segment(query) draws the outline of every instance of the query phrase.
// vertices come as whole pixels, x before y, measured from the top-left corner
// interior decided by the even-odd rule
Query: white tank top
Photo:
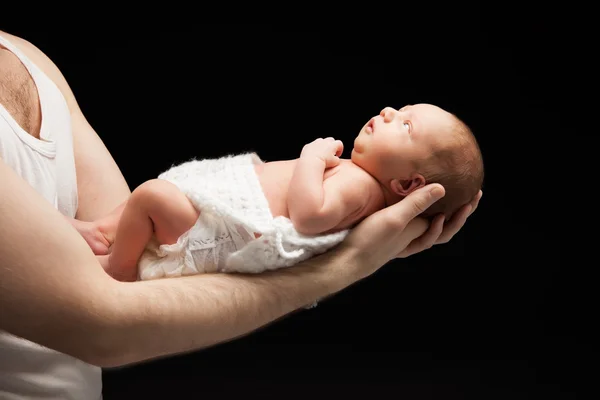
[[[20,126],[2,104],[0,104],[0,158],[64,215],[74,217],[77,209],[77,188],[70,115],[67,104],[58,87],[17,48],[5,38],[0,35],[0,43],[19,58],[31,75],[37,87],[41,108],[42,120],[39,140],[33,137]],[[96,400],[102,397],[101,369],[83,362],[74,358],[0,331],[0,400],[11,400],[58,399]]]

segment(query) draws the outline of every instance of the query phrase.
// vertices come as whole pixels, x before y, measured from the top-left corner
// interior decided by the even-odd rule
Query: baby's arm
[[[290,218],[299,234],[314,235],[326,232],[337,228],[350,217],[360,212],[364,205],[362,193],[364,189],[345,172],[338,172],[324,181],[325,170],[337,166],[343,149],[342,141],[337,141],[332,138],[318,139],[304,146],[303,150],[297,162],[287,193],[287,202]]]

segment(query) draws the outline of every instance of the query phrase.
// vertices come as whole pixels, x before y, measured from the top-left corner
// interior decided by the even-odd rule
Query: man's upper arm
[[[82,220],[92,220],[107,214],[129,197],[130,190],[121,172],[113,158],[100,138],[88,122],[82,112],[70,87],[62,73],[52,60],[33,44],[25,40],[2,32],[16,45],[54,82],[61,91],[65,98],[69,107],[72,119],[73,143],[77,176],[79,205],[76,217]]]
[[[82,237],[68,224],[64,217],[0,159],[0,243],[0,329],[65,353],[91,361],[99,352],[98,344],[103,342],[101,327],[109,325],[118,308],[113,299],[114,281],[103,270]]]

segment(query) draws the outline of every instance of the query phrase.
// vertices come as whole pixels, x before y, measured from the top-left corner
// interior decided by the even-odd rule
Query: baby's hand
[[[300,156],[301,158],[310,157],[316,157],[325,162],[326,168],[330,168],[338,165],[340,161],[339,158],[343,151],[343,144],[341,140],[336,140],[331,137],[326,138],[319,138],[310,143],[309,143],[304,146]]]

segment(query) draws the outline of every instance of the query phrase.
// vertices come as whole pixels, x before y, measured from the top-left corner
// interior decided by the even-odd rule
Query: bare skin
[[[410,256],[436,244],[448,242],[462,227],[479,202],[480,194],[445,223],[439,218],[431,222],[416,217],[444,194],[440,185],[430,185],[411,194],[404,201],[373,214],[360,223],[342,245],[326,254],[300,264],[292,271],[277,271],[256,276],[217,274],[131,283],[119,282],[105,273],[88,244],[66,219],[6,164],[0,160],[0,181],[4,184],[0,196],[0,311],[0,329],[95,365],[113,367],[200,349],[245,335],[320,299],[334,294],[373,273],[393,258]],[[75,158],[79,188],[79,206],[76,218],[82,221],[93,221],[114,212],[116,217],[131,194],[122,175],[107,149],[83,115],[66,81],[56,66],[31,43],[2,32],[42,69],[60,88],[71,110]],[[30,115],[32,127],[40,122]],[[115,238],[104,236],[111,245]]]
[[[41,110],[39,105],[37,89],[26,68],[14,54],[0,45],[0,76],[4,77],[0,82],[0,104],[3,104],[7,110],[13,117],[18,124],[34,138],[39,139],[41,123]]]
[[[456,118],[441,108],[427,104],[420,104],[396,110],[388,106],[364,125],[355,140],[351,159],[340,159],[344,143],[331,137],[317,139],[304,146],[299,158],[293,160],[269,162],[255,166],[255,170],[270,207],[271,214],[276,217],[283,216],[290,219],[299,233],[307,235],[317,235],[354,227],[358,222],[387,205],[400,201],[411,192],[425,185],[426,179],[415,166],[416,160],[426,160],[430,154],[443,150],[450,152],[459,151],[455,144],[459,137],[462,141],[462,156],[469,154],[471,159],[463,158],[464,165],[470,165],[474,181],[479,175],[477,161],[478,148],[474,143],[464,140],[463,129],[456,128]],[[120,279],[135,280],[137,263],[153,234],[160,244],[172,244],[196,223],[199,213],[174,185],[156,179],[145,183],[134,191],[117,229],[115,219],[110,219],[113,223],[100,223],[112,231],[117,230],[115,249],[109,256],[102,256],[101,262],[107,271]],[[93,229],[76,225],[94,249],[99,235],[93,235]],[[438,209],[447,219],[453,214],[455,205],[450,202]],[[476,184],[465,184],[459,198],[472,195]]]
[[[171,183],[163,180],[155,179],[146,182],[134,190],[118,220],[109,216],[107,221],[98,221],[99,225],[104,226],[106,230],[116,232],[115,241],[112,251],[107,255],[99,256],[100,263],[107,272],[117,280],[131,282],[137,280],[137,263],[145,248],[153,235],[160,244],[174,244],[179,237],[193,226],[200,213],[177,187]]]
[[[321,139],[304,146],[309,151],[303,153],[299,159],[264,163],[255,167],[258,179],[263,188],[273,216],[291,217],[299,232],[307,234],[317,234],[337,231],[355,226],[360,220],[383,207],[384,199],[380,186],[374,178],[350,161],[339,159],[335,152],[341,153],[342,147],[332,139],[326,140]],[[156,179],[145,182],[134,190],[119,219],[112,213],[108,217],[87,225],[73,221],[76,227],[89,242],[91,247],[96,248],[99,236],[90,225],[101,227],[107,232],[116,232],[114,245],[110,253],[106,252],[98,257],[103,268],[112,276],[121,281],[136,281],[138,273],[137,265],[148,243],[153,237],[160,244],[173,244],[196,223],[200,212],[174,184],[164,180]],[[255,232],[257,238],[261,233]]]

